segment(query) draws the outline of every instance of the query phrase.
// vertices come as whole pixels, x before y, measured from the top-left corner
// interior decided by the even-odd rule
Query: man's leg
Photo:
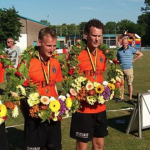
[[[129,97],[130,100],[132,100],[133,87],[132,84],[130,85],[128,85]]]
[[[104,145],[104,138],[98,138],[94,137],[92,141],[93,144],[92,149],[93,150],[102,150]]]
[[[76,150],[87,150],[87,143],[81,142],[77,140],[76,143]]]

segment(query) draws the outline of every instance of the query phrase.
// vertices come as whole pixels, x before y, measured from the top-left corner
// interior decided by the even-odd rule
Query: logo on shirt
[[[100,62],[103,63],[103,59],[100,55]]]
[[[55,75],[56,73],[56,69],[54,65],[52,68],[52,71]]]

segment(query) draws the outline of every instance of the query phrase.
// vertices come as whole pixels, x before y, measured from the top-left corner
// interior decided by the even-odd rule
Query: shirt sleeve
[[[132,47],[132,52],[134,55],[137,51],[137,49],[133,48]]]

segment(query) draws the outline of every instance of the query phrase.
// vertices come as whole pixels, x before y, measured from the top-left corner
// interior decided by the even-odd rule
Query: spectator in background
[[[132,104],[134,104],[132,100],[133,87],[132,84],[134,76],[133,75],[133,64],[136,60],[140,59],[143,55],[140,51],[138,51],[133,47],[129,46],[128,39],[129,38],[125,37],[122,40],[123,47],[122,45],[122,47],[118,49],[117,54],[117,58],[119,61],[124,74],[124,79],[128,79],[127,80],[129,95],[129,102]],[[124,86],[122,83],[121,88],[121,98],[115,102],[123,102],[124,98]],[[136,57],[133,56],[136,55]]]
[[[15,45],[15,42],[13,38],[8,38],[7,41],[7,47],[5,48],[5,52],[14,64],[14,67],[17,68],[19,62],[20,56],[20,52],[21,52],[19,47]],[[9,80],[9,74],[6,74],[6,78],[8,82]]]

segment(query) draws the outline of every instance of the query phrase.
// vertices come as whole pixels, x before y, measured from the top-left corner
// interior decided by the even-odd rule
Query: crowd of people
[[[58,95],[56,85],[57,82],[61,82],[63,79],[61,71],[60,63],[54,58],[51,57],[56,48],[57,42],[57,36],[54,30],[48,27],[40,29],[38,38],[39,48],[39,57],[31,59],[29,67],[29,76],[32,82],[36,84],[40,95],[43,95],[57,97]],[[81,103],[82,107],[76,113],[72,114],[70,132],[70,137],[76,140],[76,150],[86,150],[88,146],[88,142],[92,140],[92,150],[102,150],[104,146],[104,137],[108,135],[107,119],[106,112],[106,108],[105,104],[99,104],[89,105],[85,102]],[[103,23],[99,20],[95,19],[91,19],[86,23],[84,31],[85,36],[86,40],[86,48],[80,52],[78,58],[79,64],[79,68],[80,72],[84,73],[85,77],[92,82],[96,82],[103,83],[103,73],[106,69],[106,58],[104,54],[98,48],[101,43],[102,39],[103,31]],[[61,121],[51,121],[50,123],[46,121],[41,123],[40,120],[30,117],[27,109],[22,109],[22,111],[25,115],[24,116],[25,121],[24,128],[24,150],[62,150],[61,135]],[[122,39],[123,45],[117,52],[117,57],[120,63],[124,73],[124,75],[127,79],[129,90],[129,98],[132,103],[132,95],[133,87],[132,89],[133,75],[133,62],[137,60],[143,56],[143,54],[135,49],[129,46],[127,37]],[[14,38],[7,38],[7,48],[5,48],[5,51],[8,56],[14,63],[14,67],[16,68],[20,60],[20,51],[19,47],[15,46]],[[4,150],[8,150],[8,144],[5,131],[5,124],[3,123],[0,127],[0,139],[3,139],[4,141],[0,143],[0,149]],[[116,102],[122,102],[124,98],[124,84],[121,88],[122,93],[120,99]],[[1,74],[4,74],[4,69],[0,63]],[[21,103],[22,107],[20,108],[25,108],[26,103]],[[9,83],[9,74],[6,74],[7,80]],[[3,79],[1,75],[1,82],[3,82],[4,78]],[[134,54],[138,56],[133,59]]]

